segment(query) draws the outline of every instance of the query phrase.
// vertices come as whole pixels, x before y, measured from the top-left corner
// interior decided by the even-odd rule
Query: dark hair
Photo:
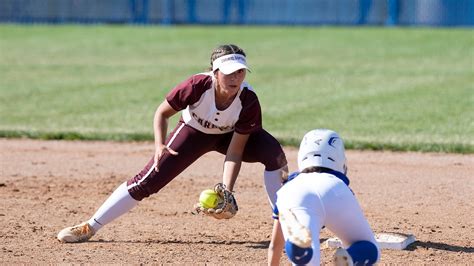
[[[322,173],[330,171],[332,171],[331,169],[323,167],[313,166],[309,166],[311,167],[308,167],[302,170],[301,173],[311,173],[313,172]]]
[[[212,53],[210,59],[210,70],[212,70],[213,66],[213,61],[222,56],[230,54],[239,54],[245,56],[247,56],[246,55],[242,48],[238,47],[237,45],[231,44],[227,44],[225,45],[221,45],[215,48]]]

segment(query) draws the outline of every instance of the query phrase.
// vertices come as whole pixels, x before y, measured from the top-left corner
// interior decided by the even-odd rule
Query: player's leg
[[[351,244],[346,248],[338,248],[334,255],[334,261],[336,265],[372,265],[376,263],[378,259],[380,253],[379,249],[375,243],[371,241],[363,240],[361,241],[357,241]]]
[[[321,227],[318,216],[313,210],[309,210],[305,208],[298,207],[296,208],[292,208],[288,210],[282,210],[280,213],[280,222],[285,238],[285,248],[287,256],[293,264],[299,265],[303,264],[308,265],[319,265],[320,261],[320,247],[319,238]]]
[[[335,260],[339,260],[349,254],[349,264],[343,265],[350,265],[350,260],[355,264],[361,263],[364,265],[371,265],[377,262],[380,256],[380,251],[373,232],[357,200],[351,191],[343,182],[338,180],[336,185],[332,188],[332,193],[327,193],[325,199],[324,204],[326,211],[326,220],[325,225],[331,231],[341,240],[345,249],[336,251]]]
[[[276,198],[276,192],[281,186],[282,179],[287,177],[288,173],[287,161],[283,150],[279,142],[270,134],[266,131],[262,129],[250,135],[244,151],[243,158],[243,162],[260,162],[265,166],[264,175],[264,183],[271,206],[274,207]],[[218,151],[225,154],[226,149],[221,148],[226,146],[222,144]],[[225,140],[226,142],[230,142],[230,138]]]
[[[286,156],[279,142],[270,134],[267,131],[263,130],[256,132],[250,136],[244,152],[244,161],[255,161],[260,162],[265,165],[264,175],[263,173],[265,187],[268,199],[272,207],[275,205],[276,197],[276,193],[281,186],[283,179],[287,180],[288,173],[288,169]]]
[[[164,187],[185,169],[205,153],[209,151],[211,145],[214,140],[213,136],[205,134],[181,123],[179,123],[175,130],[171,133],[166,142],[169,147],[178,152],[178,155],[172,155],[168,153],[163,154],[158,163],[158,171],[155,170],[155,166],[153,157],[140,173],[126,182],[126,186],[127,192],[132,199],[139,201],[157,192]],[[113,213],[114,208],[124,208],[128,207],[123,205],[118,201],[112,200],[115,205],[108,207],[105,212],[100,210],[94,215],[93,220],[98,222],[103,225],[118,217],[117,215],[108,219]],[[120,215],[126,212],[118,213]]]
[[[154,163],[152,158],[144,169],[139,174],[127,181],[127,187],[130,194],[133,198],[140,201],[144,198],[156,193],[170,182],[190,165],[204,154],[212,150],[220,135],[212,135],[203,133],[189,126],[180,123],[181,126],[171,133],[167,140],[167,145],[178,153],[178,155],[172,155],[168,153],[163,154],[158,163],[158,173],[154,168]]]
[[[295,264],[319,265],[320,261],[320,242],[319,244],[320,231],[323,225],[324,217],[324,213],[321,202],[318,197],[314,192],[314,186],[309,186],[306,180],[296,179],[281,188],[278,194],[277,204],[279,212],[279,220],[281,224],[282,231],[285,238],[285,248],[288,258]]]
[[[278,169],[269,171],[270,170],[264,170],[264,175],[263,173],[264,181],[264,185],[267,193],[267,197],[272,208],[274,207],[276,199],[276,193],[280,188],[282,184],[282,180],[287,178],[288,174],[288,166],[286,165]]]
[[[126,213],[136,206],[138,202],[152,194],[157,192],[172,180],[186,168],[201,156],[208,151],[213,144],[208,142],[216,141],[212,137],[180,123],[170,135],[167,140],[167,145],[180,154],[176,155],[164,154],[159,162],[159,171],[155,172],[153,158],[149,161],[142,171],[134,177],[119,186],[106,200],[88,222],[83,223],[79,225],[63,229],[58,235],[58,239],[63,242],[77,242],[86,241],[96,233],[100,228]]]

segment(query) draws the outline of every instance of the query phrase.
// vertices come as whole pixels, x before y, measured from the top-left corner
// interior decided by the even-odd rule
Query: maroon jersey
[[[186,124],[204,133],[211,134],[222,134],[234,131],[241,134],[249,134],[262,128],[261,108],[257,96],[251,87],[245,82],[243,82],[237,95],[230,106],[223,110],[218,110],[215,103],[215,90],[217,81],[211,72],[194,75],[177,86],[165,97],[172,108],[178,111],[182,111],[182,115],[181,120]]]

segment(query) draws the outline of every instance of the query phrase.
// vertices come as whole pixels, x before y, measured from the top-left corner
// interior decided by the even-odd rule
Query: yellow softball
[[[214,208],[218,205],[219,197],[217,193],[213,190],[211,189],[207,189],[203,191],[202,191],[199,197],[199,201],[202,207],[207,208]]]

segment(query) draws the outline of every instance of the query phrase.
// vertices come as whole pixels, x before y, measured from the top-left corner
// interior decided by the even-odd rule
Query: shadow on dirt
[[[100,243],[130,243],[153,244],[187,244],[185,245],[193,244],[216,245],[244,245],[249,248],[258,249],[266,249],[269,247],[270,241],[238,241],[232,240],[228,241],[220,240],[222,241],[216,240],[198,240],[194,241],[174,240],[133,240],[121,241],[98,239],[100,240],[90,240],[87,242]],[[320,243],[326,242],[327,238],[321,238]]]
[[[192,244],[215,245],[245,245],[248,247],[256,249],[264,249],[268,248],[270,241],[232,241],[234,240],[227,241],[221,240],[223,241],[217,240],[198,240],[194,241],[182,240],[130,240],[124,241],[108,240],[101,239],[97,240],[90,240],[87,242],[96,243],[123,243],[146,244],[183,244],[187,245]]]
[[[443,243],[427,241],[428,242],[419,241],[415,241],[415,242],[409,245],[406,249],[406,250],[413,251],[419,248],[432,249],[442,250],[455,252],[474,253],[474,247],[466,247],[447,244]]]

